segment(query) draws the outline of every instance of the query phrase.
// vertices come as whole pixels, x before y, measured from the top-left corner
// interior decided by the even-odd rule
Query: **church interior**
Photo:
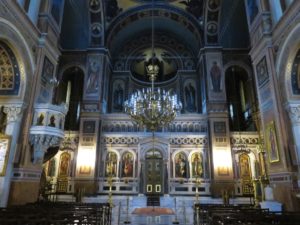
[[[292,0],[0,0],[0,224],[113,224],[186,224],[300,224],[300,1]]]

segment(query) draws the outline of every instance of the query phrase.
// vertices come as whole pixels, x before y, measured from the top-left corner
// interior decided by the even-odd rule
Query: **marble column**
[[[21,106],[5,106],[4,108],[4,112],[7,116],[7,124],[5,134],[9,136],[11,136],[10,149],[7,164],[5,177],[0,177],[0,207],[6,207],[7,205],[10,190],[10,186],[12,175],[14,158],[16,150],[17,145],[17,141],[19,137],[23,106],[19,105]]]
[[[291,121],[292,126],[294,141],[296,154],[297,156],[298,172],[298,186],[300,186],[300,137],[300,104],[290,104],[286,107]]]

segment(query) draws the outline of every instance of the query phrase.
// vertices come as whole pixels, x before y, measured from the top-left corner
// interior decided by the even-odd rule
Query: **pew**
[[[216,205],[194,204],[194,225],[224,225],[228,224],[233,225],[239,224],[255,225],[268,225],[272,224],[287,225],[300,225],[300,212],[286,212],[280,213],[269,212],[267,209],[255,208],[251,206],[244,206],[222,205]]]
[[[107,225],[111,225],[111,209],[107,203],[68,203],[54,202],[56,203],[48,202],[39,203],[29,204],[21,206],[14,206],[6,208],[0,208],[1,225],[52,225],[75,224]]]

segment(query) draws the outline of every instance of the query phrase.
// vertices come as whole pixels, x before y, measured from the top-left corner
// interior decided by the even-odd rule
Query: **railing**
[[[65,105],[40,104],[39,104],[35,105],[35,111],[32,125],[30,129],[30,142],[34,145],[33,162],[36,163],[41,163],[43,159],[45,153],[49,147],[59,146],[64,137],[64,124],[65,116],[67,112],[67,109]]]

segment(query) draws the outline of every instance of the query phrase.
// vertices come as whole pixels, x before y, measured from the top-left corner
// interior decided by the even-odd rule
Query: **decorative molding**
[[[24,106],[4,106],[3,112],[7,115],[7,119],[8,123],[12,122],[16,122],[19,118],[20,120],[20,113],[21,115],[23,108],[24,110]]]
[[[33,155],[33,163],[36,164],[41,164],[43,161],[44,155],[48,148],[51,147],[59,146],[61,141],[62,141],[62,138],[57,136],[46,134],[30,134],[30,143],[33,144],[34,148]]]
[[[188,138],[184,137],[183,138],[179,137],[174,137],[176,138],[170,138],[169,141],[170,139],[170,144],[175,145],[202,145],[206,146],[208,143],[207,137],[192,138]]]
[[[138,144],[139,142],[139,138],[135,137],[106,137],[102,138],[102,143],[105,144]]]
[[[78,134],[72,134],[66,135],[66,134],[65,132],[65,137],[60,145],[60,150],[70,150],[75,151],[77,149],[79,141],[79,137]]]
[[[287,110],[289,114],[289,117],[292,123],[292,124],[296,124],[299,125],[300,123],[300,105],[288,105]]]

